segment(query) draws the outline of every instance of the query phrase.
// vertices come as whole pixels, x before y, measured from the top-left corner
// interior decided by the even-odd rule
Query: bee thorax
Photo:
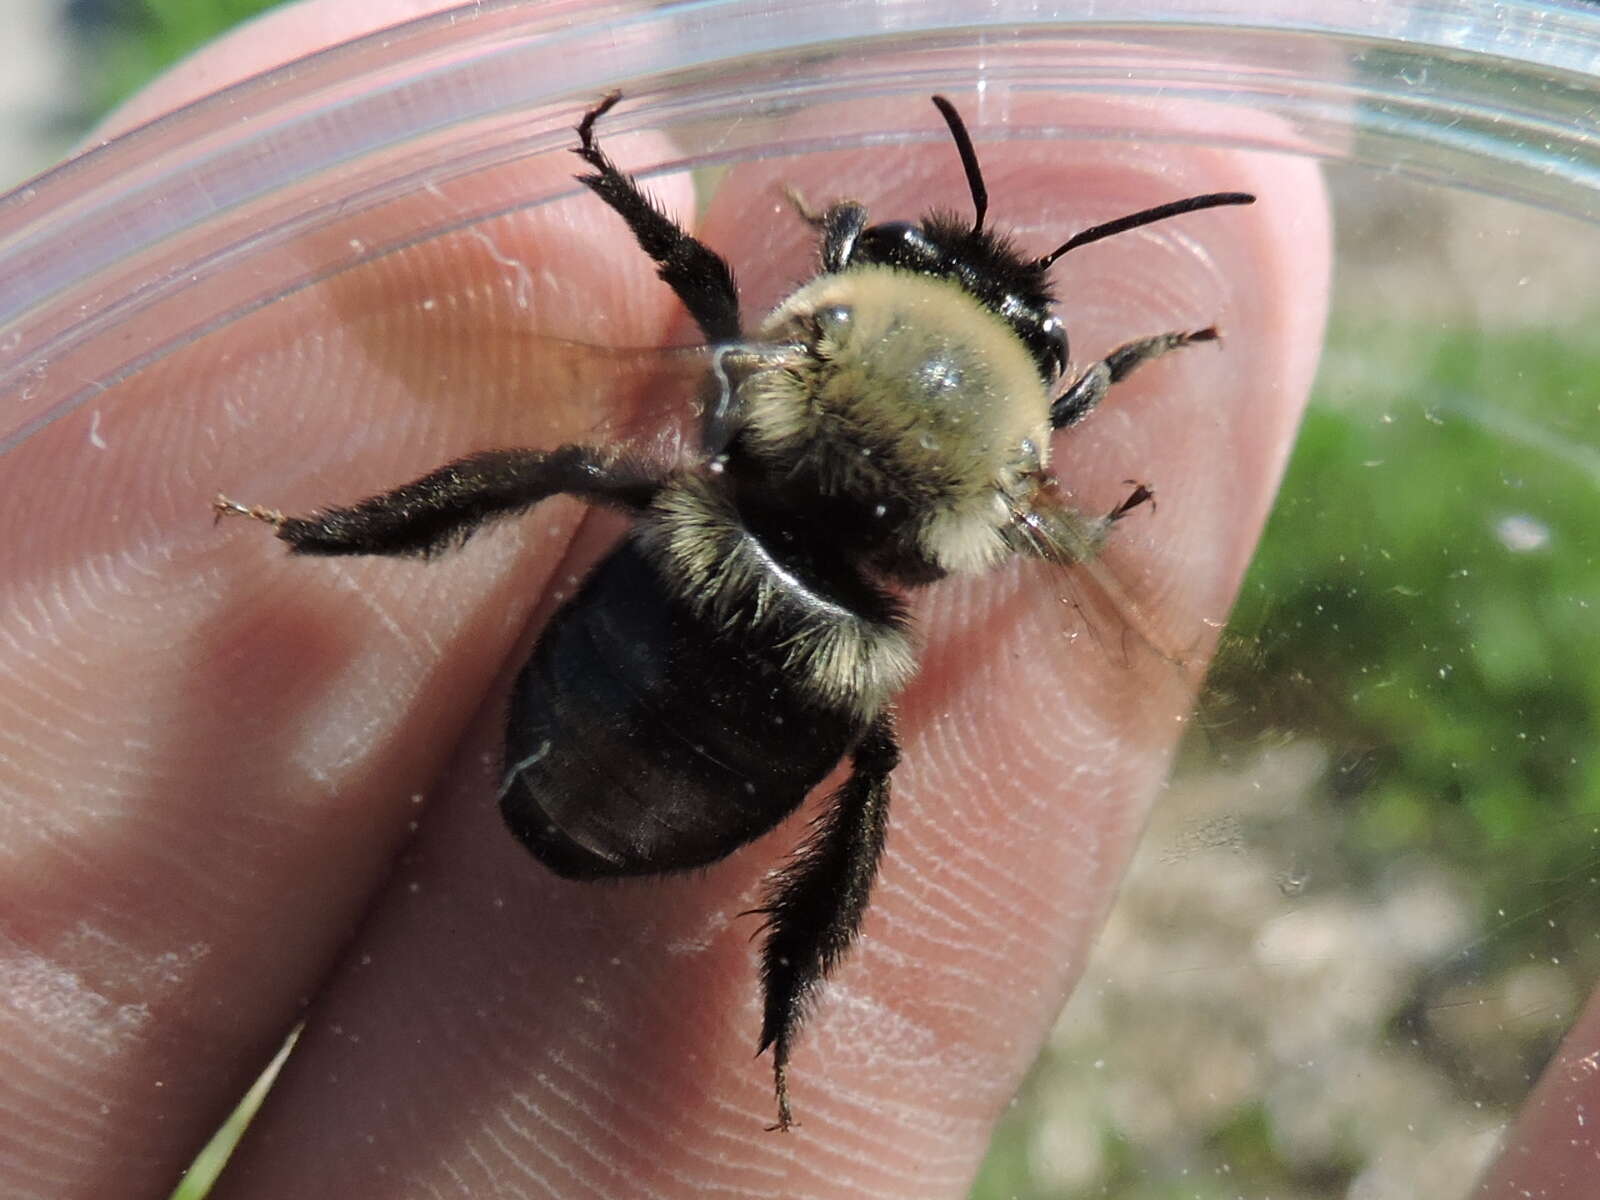
[[[1010,327],[951,282],[885,267],[868,267],[820,277],[796,293],[768,318],[760,337],[791,344],[796,350],[782,365],[756,372],[742,384],[741,449],[755,459],[758,474],[787,494],[806,492],[856,511],[865,529],[880,541],[900,545],[936,572],[986,570],[1008,552],[1001,532],[1010,519],[1007,497],[1047,463],[1050,402],[1031,356]]]

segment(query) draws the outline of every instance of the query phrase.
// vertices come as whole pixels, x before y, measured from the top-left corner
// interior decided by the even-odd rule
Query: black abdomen
[[[773,827],[793,810],[861,736],[860,721],[804,697],[780,669],[782,651],[708,624],[677,597],[630,538],[599,565],[575,598],[556,612],[514,685],[509,705],[502,812],[511,829],[538,859],[559,875],[576,878],[660,873],[712,863]]]

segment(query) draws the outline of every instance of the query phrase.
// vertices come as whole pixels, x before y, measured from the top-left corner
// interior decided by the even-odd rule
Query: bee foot
[[[225,516],[245,516],[271,525],[275,528],[281,527],[287,519],[282,512],[260,506],[249,506],[238,503],[219,493],[213,500],[214,523],[219,522]]]

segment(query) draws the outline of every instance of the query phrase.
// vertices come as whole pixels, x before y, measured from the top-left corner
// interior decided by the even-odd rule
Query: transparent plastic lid
[[[275,816],[368,786],[357,766],[417,710],[448,709],[437,737],[453,746],[536,610],[523,560],[574,531],[569,511],[480,551],[469,571],[359,574],[335,620],[306,596],[306,566],[218,548],[209,503],[216,492],[299,510],[388,487],[473,448],[582,438],[627,421],[596,408],[597,379],[648,393],[660,362],[595,367],[574,344],[643,349],[695,339],[653,302],[654,274],[572,172],[573,125],[607,91],[625,93],[603,128],[607,151],[675,210],[720,227],[752,313],[812,271],[810,242],[780,192],[794,178],[862,195],[884,219],[967,203],[949,137],[926,97],[949,95],[989,158],[994,217],[1042,248],[1111,213],[1025,185],[1084,159],[1119,180],[1132,206],[1208,185],[1176,166],[1196,147],[1252,165],[1259,206],[1166,226],[1060,278],[1075,352],[1252,304],[1217,274],[1231,236],[1273,205],[1273,173],[1328,177],[1335,235],[1328,340],[1301,442],[1226,632],[1237,561],[1219,566],[1193,511],[1235,480],[1231,458],[1186,474],[1150,446],[1167,433],[1233,420],[1234,344],[1184,360],[1181,393],[1108,409],[1071,444],[1092,504],[1115,504],[1130,473],[1156,477],[1159,505],[1109,558],[1134,597],[1181,593],[1196,637],[1221,637],[1218,663],[1094,959],[1079,958],[1099,911],[1073,912],[1079,939],[995,920],[976,938],[996,956],[967,977],[927,974],[872,939],[822,995],[806,1070],[867,1079],[920,1064],[915,1020],[890,1048],[854,1035],[894,1006],[858,980],[896,978],[915,1001],[1026,959],[1043,1007],[1079,980],[1072,1004],[997,1138],[974,1196],[1187,1194],[1202,1176],[1228,1195],[1466,1196],[1531,1093],[1570,1117],[1594,1062],[1563,1042],[1600,974],[1591,921],[1600,838],[1594,505],[1600,366],[1588,348],[1600,301],[1599,7],[1576,3],[991,3],[703,0],[676,4],[480,3],[398,26],[252,78],[88,151],[0,199],[0,591],[7,672],[143,621],[151,632],[86,690],[115,697],[96,737],[141,771],[160,731],[118,719],[182,696],[214,748],[178,824],[226,823],[241,797],[201,796],[208,771],[291,743],[301,791],[260,769],[263,807]],[[1068,674],[1018,630],[1085,619],[1036,575],[944,588],[922,609],[940,671],[972,640],[990,647],[956,684],[907,693],[910,721],[938,731],[986,726],[982,683],[1027,675],[1049,699],[1104,687],[1150,723],[1189,708],[1188,680],[1101,625]],[[1146,808],[1107,801],[1116,831],[1059,811],[1048,761],[949,797],[917,794],[897,814],[879,917],[890,940],[969,876],[961,847],[1011,827],[1018,863],[1065,838],[1132,842]],[[953,1051],[933,1123],[866,1153],[860,1189],[959,1177],[999,1106],[978,1086],[968,1099]],[[708,931],[694,903],[619,891],[592,902],[661,933],[671,970],[712,946],[745,973],[730,1005],[755,994],[749,920]],[[768,1102],[741,1009],[727,1017],[753,1114]],[[385,811],[364,879],[375,890],[412,816]],[[1028,613],[997,640],[968,599],[1016,593]],[[31,716],[14,733],[59,765],[82,750]],[[137,827],[150,797],[107,784],[100,816]],[[391,1131],[373,1151],[400,1173],[428,1152]],[[400,598],[430,614],[427,634],[407,640],[386,624]],[[241,968],[219,952],[194,963],[196,993]],[[84,596],[88,615],[52,634],[35,618]],[[481,778],[446,809],[486,824]],[[596,960],[659,961],[594,934]],[[1117,774],[1110,756],[1075,768],[1074,788]],[[216,615],[246,594],[267,610],[241,625]],[[805,1176],[788,1148],[760,1149],[764,1167]],[[1302,310],[1281,317],[1321,328],[1321,278]],[[963,733],[926,741],[960,772]],[[549,1019],[591,1011],[578,983]],[[1168,776],[1165,751],[1137,776],[1147,792]],[[576,906],[541,912],[536,925],[580,924]],[[549,562],[541,585],[562,596],[576,584]],[[289,1007],[324,976],[283,979]],[[744,172],[739,213],[722,187]]]

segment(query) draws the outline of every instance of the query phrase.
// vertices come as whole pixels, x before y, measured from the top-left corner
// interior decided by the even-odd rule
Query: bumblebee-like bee
[[[746,335],[730,266],[660,211],[597,145],[594,125],[620,98],[613,93],[581,119],[575,152],[593,171],[578,178],[618,213],[702,330],[710,348],[699,453],[676,465],[654,466],[615,448],[582,445],[476,453],[356,505],[295,517],[218,498],[217,509],[267,520],[295,554],[431,556],[458,545],[483,525],[563,493],[630,513],[633,528],[550,621],[510,691],[501,810],[513,833],[553,872],[574,879],[653,875],[711,864],[778,825],[846,755],[851,770],[804,844],[767,885],[760,1050],[773,1049],[778,1130],[793,1124],[785,1071],[808,998],[855,941],[885,841],[890,776],[899,758],[892,702],[917,671],[916,646],[898,592],[955,573],[983,572],[1019,552],[1067,565],[1092,559],[1117,521],[1152,494],[1141,485],[1111,512],[1091,517],[1066,505],[1049,470],[1052,432],[1079,421],[1140,362],[1216,335],[1213,328],[1136,339],[1068,379],[1068,343],[1046,272],[1068,250],[1157,220],[1254,199],[1243,192],[1199,195],[1098,225],[1035,258],[985,226],[987,194],[971,139],[951,103],[933,96],[964,165],[975,215],[872,224],[862,203],[844,199],[815,214],[793,199],[819,236],[820,270]]]

